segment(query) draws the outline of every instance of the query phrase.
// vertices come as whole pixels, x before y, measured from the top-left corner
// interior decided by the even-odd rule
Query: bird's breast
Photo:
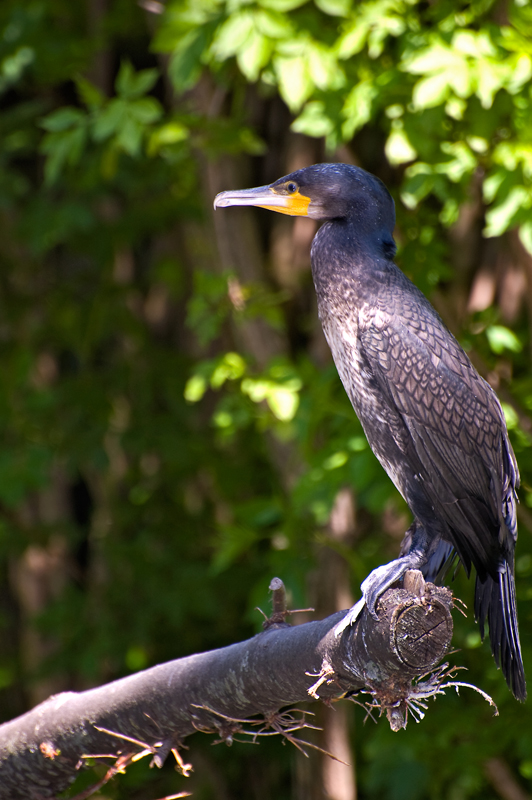
[[[336,307],[333,312],[326,304],[320,304],[319,309],[322,326],[341,380],[357,415],[363,424],[368,420],[383,421],[378,395],[372,386],[373,377],[366,360],[363,356],[359,334],[359,316],[358,309],[351,304],[347,303],[346,310]]]

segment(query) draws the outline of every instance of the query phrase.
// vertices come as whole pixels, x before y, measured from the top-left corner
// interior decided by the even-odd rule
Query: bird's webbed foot
[[[402,578],[405,572],[410,569],[419,569],[426,561],[425,555],[418,551],[412,551],[406,555],[376,569],[371,572],[361,585],[362,597],[347,613],[343,619],[339,622],[335,629],[336,636],[340,635],[346,628],[354,623],[366,605],[372,616],[377,620],[376,606],[378,599],[385,591]]]

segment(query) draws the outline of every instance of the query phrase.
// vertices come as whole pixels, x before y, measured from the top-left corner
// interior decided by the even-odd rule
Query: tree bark
[[[72,783],[85,757],[104,753],[117,758],[147,750],[154,755],[153,763],[160,767],[171,750],[176,754],[185,737],[198,730],[217,733],[220,739],[229,743],[235,735],[255,724],[289,735],[293,725],[290,717],[278,713],[281,708],[312,699],[330,702],[363,689],[369,690],[396,730],[405,726],[413,679],[432,670],[447,652],[452,637],[451,591],[424,583],[420,573],[409,573],[418,579],[406,581],[410,589],[389,589],[379,602],[377,621],[365,610],[356,624],[337,637],[334,628],[346,612],[339,612],[325,619],[292,627],[281,621],[287,613],[277,610],[265,624],[265,631],[244,642],[170,662],[82,693],[66,692],[52,697],[26,714],[0,727],[0,800],[49,800]],[[261,720],[248,720],[258,714]]]

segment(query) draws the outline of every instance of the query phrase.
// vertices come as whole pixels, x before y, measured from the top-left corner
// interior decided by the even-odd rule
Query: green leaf
[[[510,172],[514,172],[522,165],[524,175],[528,180],[532,179],[532,144],[528,136],[524,141],[502,142],[495,147],[493,154],[493,162],[503,166]]]
[[[401,69],[411,74],[424,75],[424,76],[440,72],[446,72],[457,67],[463,68],[466,62],[464,58],[453,52],[451,48],[443,44],[439,41],[435,41],[431,46],[405,59],[401,65]]]
[[[342,116],[346,119],[342,126],[342,132],[345,139],[349,139],[364,125],[370,120],[372,114],[374,101],[378,95],[378,87],[370,80],[365,80],[357,84],[349,93],[342,109]]]
[[[306,52],[309,71],[310,76],[316,87],[322,90],[336,90],[342,87],[345,83],[345,75],[342,67],[340,67],[336,59],[330,49],[314,43],[309,43]]]
[[[148,155],[152,157],[158,154],[162,148],[178,144],[182,142],[188,138],[190,133],[189,129],[182,124],[176,121],[165,123],[151,133],[149,140],[147,149]]]
[[[248,10],[239,13],[235,13],[229,16],[227,20],[221,25],[215,34],[211,48],[214,57],[221,61],[235,55],[244,45],[253,32],[254,26],[254,21],[253,16]]]
[[[497,56],[497,50],[492,41],[487,31],[480,32],[468,30],[460,30],[455,33],[452,39],[451,48],[454,50],[479,60],[489,56]]]
[[[500,354],[506,349],[517,353],[522,351],[522,344],[516,335],[509,329],[500,325],[491,325],[486,330],[486,334],[491,348],[494,353]]]
[[[325,111],[325,104],[321,101],[310,101],[305,106],[302,112],[292,124],[291,128],[296,132],[305,134],[314,137],[321,137],[328,136],[334,129],[334,122]]]
[[[176,91],[183,92],[193,86],[199,76],[202,66],[202,57],[207,44],[207,33],[205,29],[200,27],[188,33],[180,39],[170,59],[168,71],[174,87]]]
[[[527,759],[520,762],[519,766],[519,770],[522,776],[530,781],[532,778],[532,759]]]
[[[21,46],[15,53],[4,58],[0,65],[0,93],[5,91],[20,80],[26,68],[34,62],[36,54],[34,49],[26,46]],[[3,37],[5,42],[7,32],[6,30]]]
[[[121,64],[115,83],[115,88],[118,95],[127,96],[130,90],[132,90],[134,86],[135,71],[130,61],[124,60]]]
[[[371,59],[376,59],[380,57],[385,49],[387,40],[389,36],[399,36],[405,30],[405,24],[403,20],[396,16],[391,16],[384,19],[382,25],[376,24],[370,28],[368,36],[368,54]]]
[[[422,79],[415,84],[412,95],[412,102],[414,107],[419,110],[424,109],[431,108],[441,104],[446,101],[451,89],[448,73],[442,71]]]
[[[459,182],[464,176],[472,173],[478,167],[478,159],[468,145],[464,142],[442,142],[440,146],[442,151],[451,157],[451,159],[436,165],[435,170],[440,173],[446,176],[453,182]]]
[[[508,74],[507,66],[487,59],[483,59],[478,62],[477,69],[477,85],[476,94],[481,101],[482,107],[486,109],[491,108],[495,94],[505,85]]]
[[[352,5],[352,0],[314,0],[318,8],[325,13],[332,16],[339,16],[341,17],[346,16],[351,9]]]
[[[128,113],[128,105],[126,100],[122,99],[112,99],[95,117],[93,128],[93,138],[98,142],[107,139],[114,134],[119,132],[127,119]]]
[[[239,379],[245,374],[246,366],[245,362],[241,355],[235,352],[227,352],[221,359],[215,367],[211,375],[210,381],[211,385],[214,389],[218,389],[228,380],[235,380]]]
[[[506,425],[509,430],[514,430],[518,428],[519,424],[519,418],[517,413],[514,408],[509,404],[501,401],[501,406],[505,417]]]
[[[523,245],[529,254],[532,255],[532,221],[530,220],[521,224],[519,228],[519,237]]]
[[[343,450],[334,453],[330,456],[326,458],[322,465],[324,470],[329,471],[334,470],[340,468],[346,464],[349,458],[349,456],[347,452]]]
[[[532,77],[532,57],[527,54],[521,53],[511,65],[508,78],[507,85],[508,91],[513,94],[518,92],[524,85],[528,84]]]
[[[105,95],[92,83],[84,77],[79,75],[74,78],[79,97],[83,103],[90,108],[93,109],[103,106],[106,100]]]
[[[530,208],[532,204],[532,195],[531,191],[523,186],[515,186],[501,203],[486,212],[486,226],[483,234],[487,237],[499,236],[509,228],[512,224],[516,215],[523,207]]]
[[[48,134],[43,141],[41,148],[42,152],[47,153],[47,158],[45,164],[45,181],[47,185],[53,185],[58,179],[66,164],[74,165],[79,161],[85,146],[87,138],[87,128],[84,126],[68,130],[60,131]]]
[[[484,180],[483,185],[483,198],[486,203],[492,203],[496,196],[501,185],[508,175],[507,171],[499,169]]]
[[[370,28],[369,24],[365,19],[355,19],[344,31],[337,41],[336,47],[338,58],[343,59],[347,59],[360,52],[365,45]]]
[[[289,17],[284,14],[262,9],[257,11],[254,17],[254,21],[256,29],[265,36],[274,39],[286,39],[294,35],[294,29]]]
[[[133,101],[128,104],[127,110],[129,115],[134,118],[141,124],[148,125],[159,120],[163,114],[163,110],[161,105],[155,98],[149,97],[145,97]]]
[[[266,399],[271,410],[277,419],[284,422],[292,420],[299,406],[299,395],[287,388],[282,386],[278,386],[272,388],[268,393]]]
[[[237,62],[240,69],[248,81],[253,82],[257,80],[261,71],[269,61],[273,47],[270,41],[264,36],[254,30],[248,38],[245,46],[241,48],[237,55]]]
[[[185,386],[184,396],[187,402],[194,403],[202,399],[207,389],[207,381],[203,375],[196,374],[189,378]]]
[[[275,58],[274,64],[279,83],[279,92],[291,111],[298,111],[304,102],[312,92],[313,86],[306,58],[303,56],[297,56],[292,58],[278,57]]]
[[[434,187],[435,179],[432,169],[432,167],[422,162],[418,162],[406,170],[406,181],[401,192],[401,199],[405,206],[410,209],[415,209],[423,199],[431,193]]]
[[[245,378],[241,384],[241,391],[245,394],[255,403],[259,403],[266,399],[272,387],[271,382],[263,379]]]
[[[259,6],[283,13],[296,9],[305,4],[309,0],[258,0]]]
[[[159,76],[159,71],[154,68],[144,70],[136,72],[129,61],[123,61],[116,79],[115,86],[118,95],[127,99],[133,99],[141,96],[147,93],[155,84]]]
[[[144,131],[143,126],[132,117],[127,117],[117,134],[116,141],[117,146],[131,156],[134,157],[139,155]]]
[[[417,152],[412,146],[404,130],[402,129],[393,129],[390,134],[385,145],[385,153],[390,163],[395,166],[415,160],[417,156]]]
[[[70,128],[79,126],[81,124],[85,124],[87,118],[85,113],[79,109],[70,106],[66,106],[51,113],[42,119],[40,123],[41,127],[48,131],[53,132],[65,131]]]

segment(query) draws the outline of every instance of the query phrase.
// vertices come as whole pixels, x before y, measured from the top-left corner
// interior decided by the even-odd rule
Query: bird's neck
[[[383,274],[396,268],[392,261],[395,250],[395,245],[389,232],[375,230],[367,231],[354,221],[347,219],[326,222],[319,230],[314,239],[311,252],[312,270],[318,296],[333,284],[343,283],[358,284],[364,295],[364,287],[369,288],[368,284],[382,279]]]

